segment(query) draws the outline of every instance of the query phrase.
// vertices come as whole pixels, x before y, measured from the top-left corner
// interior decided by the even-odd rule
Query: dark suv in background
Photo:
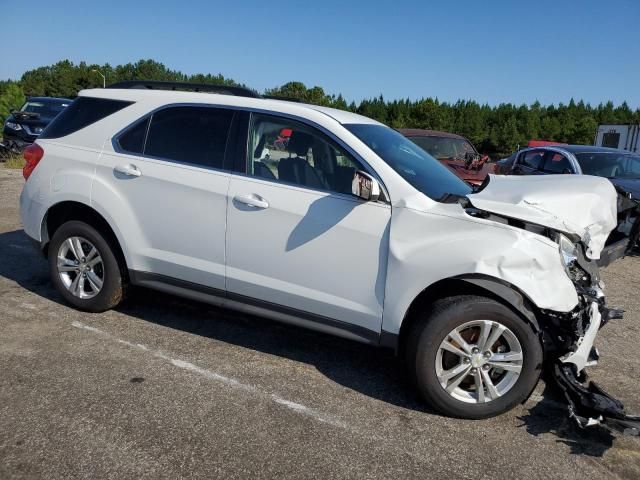
[[[3,142],[6,147],[17,151],[34,142],[50,122],[71,103],[70,99],[63,98],[43,97],[30,97],[20,110],[12,112],[5,121],[3,131]]]

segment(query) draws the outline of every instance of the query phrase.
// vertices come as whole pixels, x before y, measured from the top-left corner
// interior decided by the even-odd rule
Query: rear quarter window
[[[40,136],[41,139],[50,139],[61,138],[76,132],[132,104],[132,102],[108,99],[85,97],[78,97],[72,104],[65,109],[48,125]]]

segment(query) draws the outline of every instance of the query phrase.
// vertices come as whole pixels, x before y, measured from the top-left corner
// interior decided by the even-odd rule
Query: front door
[[[364,202],[351,194],[351,181],[356,170],[365,168],[325,135],[313,127],[276,116],[252,114],[246,174],[232,175],[229,189],[227,227],[227,287],[229,298],[258,300],[266,306],[294,314],[304,314],[321,323],[336,321],[378,334],[381,327],[384,297],[391,206],[383,202]],[[288,134],[285,142],[279,141],[284,131]]]

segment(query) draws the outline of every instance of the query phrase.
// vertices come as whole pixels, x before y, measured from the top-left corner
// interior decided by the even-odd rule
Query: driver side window
[[[351,184],[356,170],[363,169],[362,165],[345,152],[321,132],[314,128],[289,119],[263,114],[253,114],[250,130],[247,173],[264,179],[289,183],[308,188],[327,190],[338,193],[351,194]]]

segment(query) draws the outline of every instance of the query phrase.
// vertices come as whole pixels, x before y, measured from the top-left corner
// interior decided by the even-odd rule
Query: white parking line
[[[149,353],[155,357],[166,361],[179,368],[198,375],[212,381],[224,384],[230,387],[245,391],[269,400],[294,412],[308,417],[318,421],[342,428],[349,428],[345,423],[330,415],[317,411],[302,404],[291,401],[274,394],[269,394],[252,385],[243,383],[235,379],[233,379],[183,360],[172,358],[160,351],[151,349],[145,345],[131,342],[118,338],[107,332],[91,326],[82,323],[78,321],[72,321],[71,326],[100,335],[115,342],[143,352]]]

